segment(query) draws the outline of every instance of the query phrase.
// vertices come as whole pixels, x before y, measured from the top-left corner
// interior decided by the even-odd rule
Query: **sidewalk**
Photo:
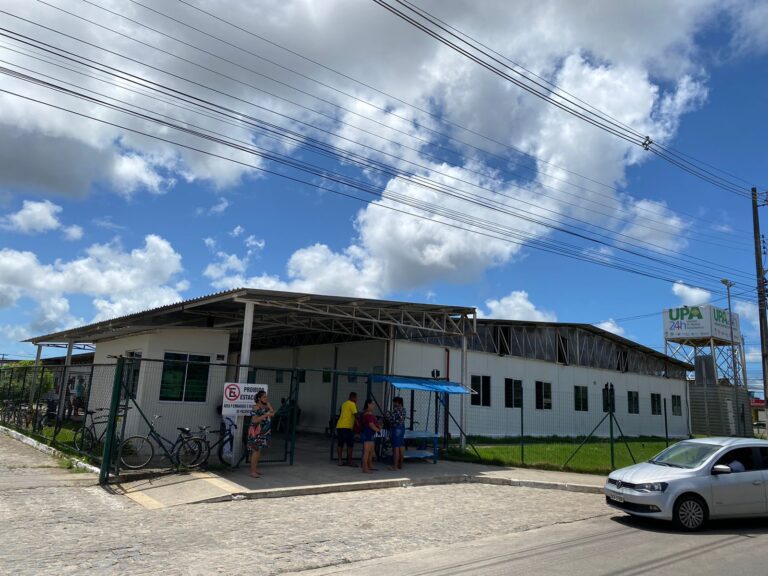
[[[157,509],[192,503],[210,503],[244,499],[277,498],[375,489],[448,484],[477,483],[563,490],[597,494],[601,494],[605,480],[604,476],[520,468],[503,468],[463,462],[440,461],[436,464],[426,461],[407,461],[401,471],[389,471],[384,463],[372,475],[363,475],[359,468],[341,467],[329,459],[328,451],[310,447],[297,451],[295,464],[267,464],[259,468],[264,475],[259,479],[250,478],[247,467],[209,471],[196,471],[112,484],[112,489],[136,501],[146,508]]]

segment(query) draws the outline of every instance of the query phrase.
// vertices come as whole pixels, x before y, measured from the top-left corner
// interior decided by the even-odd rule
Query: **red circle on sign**
[[[228,401],[234,402],[239,399],[240,395],[240,387],[236,384],[230,384],[225,387],[224,394]]]

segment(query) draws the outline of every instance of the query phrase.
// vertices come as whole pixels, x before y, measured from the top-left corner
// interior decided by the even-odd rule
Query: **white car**
[[[755,517],[768,515],[768,440],[736,438],[706,438],[681,441],[671,446],[648,461],[614,471],[609,476],[604,488],[607,504],[630,514],[673,521],[678,528],[688,531],[698,530],[711,518]]]

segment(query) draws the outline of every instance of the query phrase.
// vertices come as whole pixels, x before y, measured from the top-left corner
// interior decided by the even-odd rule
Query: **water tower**
[[[669,356],[693,364],[695,368],[695,377],[689,378],[689,410],[691,421],[691,433],[696,434],[736,436],[752,435],[751,415],[746,384],[745,354],[740,331],[739,316],[714,306],[706,305],[665,309],[663,313],[664,325],[665,353]]]

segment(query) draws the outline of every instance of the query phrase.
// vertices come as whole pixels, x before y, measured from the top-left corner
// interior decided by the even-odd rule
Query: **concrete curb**
[[[488,477],[476,475],[446,475],[419,479],[401,478],[344,483],[302,486],[287,488],[279,488],[233,493],[228,495],[201,500],[193,504],[208,504],[238,500],[293,497],[369,490],[469,483],[559,490],[584,493],[603,494],[603,488],[599,486],[547,481],[522,480],[510,478]]]
[[[3,433],[13,438],[42,452],[61,459],[67,459],[72,462],[74,468],[99,475],[100,469],[81,461],[52,447],[37,441],[21,433],[6,427],[0,425],[0,433]]]

